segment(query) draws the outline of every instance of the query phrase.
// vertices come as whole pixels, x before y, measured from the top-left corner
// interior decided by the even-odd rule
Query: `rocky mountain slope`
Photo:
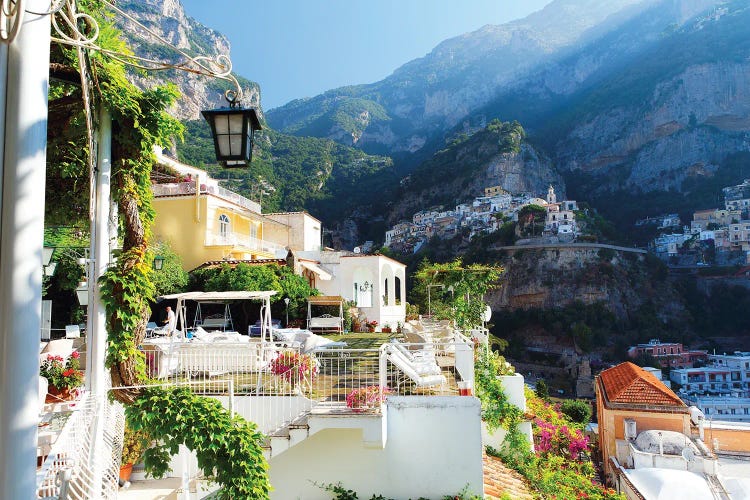
[[[525,132],[519,123],[504,123],[494,119],[483,129],[471,135],[459,134],[445,148],[423,163],[410,175],[402,181],[388,216],[388,222],[394,223],[401,219],[410,219],[413,213],[431,206],[441,205],[451,209],[458,203],[465,202],[484,195],[484,187],[499,186],[512,193],[542,193],[552,184],[563,197],[565,192],[562,178],[555,170],[550,161],[525,140]]]
[[[217,55],[230,55],[230,43],[224,35],[203,25],[185,14],[184,8],[179,0],[120,0],[118,6],[151,30],[157,33],[171,44],[193,56],[202,56],[214,59]],[[163,84],[168,82],[175,83],[183,96],[170,112],[180,120],[194,120],[200,118],[200,111],[226,105],[226,101],[223,96],[225,90],[235,88],[233,83],[214,78],[198,76],[187,72],[172,69],[158,72],[150,71],[145,75],[132,72],[129,77],[138,85],[143,87]],[[155,60],[174,64],[186,61],[183,56],[161,43],[127,18],[117,16],[118,26],[122,31],[130,47],[137,55]],[[260,108],[260,89],[258,85],[236,74],[244,93],[243,105]]]
[[[750,71],[750,7],[745,1],[689,0],[658,0],[643,2],[589,2],[581,0],[557,1],[526,19],[500,26],[491,26],[442,43],[426,57],[408,63],[382,82],[334,90],[311,99],[296,101],[269,112],[269,121],[290,132],[323,136],[384,154],[397,154],[397,170],[405,174],[444,145],[446,136],[483,127],[492,119],[517,120],[527,129],[530,143],[542,150],[569,183],[580,185],[573,194],[579,197],[615,190],[646,191],[686,190],[684,184],[715,175],[728,157],[750,149],[750,103],[748,75]]]
[[[542,10],[523,19],[502,25],[488,25],[476,31],[442,42],[428,55],[405,64],[384,80],[373,84],[352,86],[333,90],[312,98],[296,100],[268,112],[269,123],[284,132],[325,137],[378,152],[418,151],[435,135],[459,124],[476,109],[487,103],[503,88],[522,75],[566,52],[582,45],[602,31],[618,25],[651,4],[655,0],[556,0]]]

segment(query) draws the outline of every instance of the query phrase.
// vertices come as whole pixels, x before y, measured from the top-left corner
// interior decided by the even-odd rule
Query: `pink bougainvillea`
[[[534,422],[536,429],[535,435],[536,447],[537,453],[544,454],[550,453],[575,459],[588,448],[588,439],[579,429],[572,429],[566,425],[557,425],[537,418]]]

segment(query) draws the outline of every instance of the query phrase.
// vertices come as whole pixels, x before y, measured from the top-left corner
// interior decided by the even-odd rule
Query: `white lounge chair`
[[[441,372],[438,364],[418,363],[411,362],[394,346],[387,345],[384,352],[387,360],[395,366],[407,377],[412,380],[417,387],[428,387],[446,384],[447,380]]]

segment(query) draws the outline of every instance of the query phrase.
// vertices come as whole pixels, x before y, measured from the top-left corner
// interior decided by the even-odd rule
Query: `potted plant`
[[[84,378],[83,373],[79,368],[79,360],[80,354],[75,350],[66,360],[62,357],[57,355],[48,355],[46,359],[42,362],[40,369],[40,376],[44,377],[48,382],[48,393],[45,401],[48,403],[70,400],[76,396],[77,390],[83,383]]]
[[[145,451],[148,447],[151,440],[149,434],[145,431],[135,431],[126,424],[124,432],[122,453],[121,456],[120,479],[127,482],[130,478],[134,464],[139,462]]]
[[[270,363],[271,372],[289,382],[294,389],[299,382],[311,383],[318,372],[318,366],[317,361],[312,356],[294,351],[284,351]]]
[[[379,408],[381,404],[385,401],[390,391],[387,387],[381,388],[378,386],[365,386],[353,390],[347,395],[346,400],[347,407],[351,408],[356,412],[362,412]]]
[[[374,320],[370,322],[367,322],[368,331],[371,333],[375,332],[378,322],[375,320]]]
[[[386,333],[392,333],[392,329],[390,325],[386,323],[381,329],[381,332]]]

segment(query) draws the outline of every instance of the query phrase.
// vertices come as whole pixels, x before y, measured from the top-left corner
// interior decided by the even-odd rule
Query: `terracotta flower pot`
[[[54,403],[62,401],[69,401],[74,399],[74,389],[67,387],[61,389],[50,385],[48,388],[48,392],[44,402],[49,403]]]
[[[124,481],[129,481],[131,476],[134,464],[130,463],[129,464],[125,464],[120,467],[119,478]]]

